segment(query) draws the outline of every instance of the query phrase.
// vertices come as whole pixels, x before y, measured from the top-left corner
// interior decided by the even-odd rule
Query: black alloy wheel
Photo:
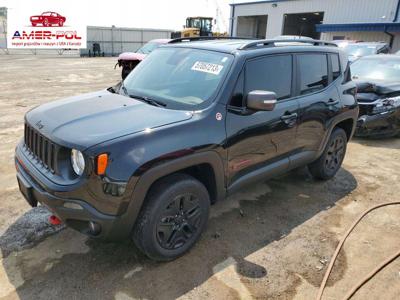
[[[164,210],[159,221],[156,229],[157,239],[161,247],[170,250],[176,249],[185,245],[199,229],[199,225],[201,224],[201,211],[198,198],[192,194],[184,194],[176,197]]]
[[[313,177],[317,179],[324,180],[330,179],[335,176],[337,172],[340,168],[344,159],[347,147],[348,138],[346,132],[342,128],[336,127],[332,132],[323,152],[319,158],[315,161],[308,165],[309,170]]]
[[[342,136],[339,135],[334,138],[330,143],[328,147],[327,154],[325,160],[325,165],[327,169],[333,171],[337,170],[340,166],[343,160],[345,152],[345,145],[346,141],[344,140]]]
[[[177,258],[187,252],[197,242],[205,228],[208,220],[210,204],[211,203],[208,191],[202,182],[187,174],[179,173],[175,173],[158,180],[151,188],[146,196],[145,203],[137,219],[133,230],[132,237],[137,247],[146,255],[150,258],[159,261],[169,261]]]

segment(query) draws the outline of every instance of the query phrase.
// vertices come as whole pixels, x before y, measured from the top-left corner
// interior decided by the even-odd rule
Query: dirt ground
[[[23,115],[36,105],[64,97],[105,88],[118,81],[120,69],[114,70],[115,58],[70,58],[0,55],[0,246],[1,250],[0,277],[0,298],[11,299],[242,299],[314,299],[329,260],[340,238],[358,215],[373,205],[389,201],[399,200],[400,164],[400,139],[378,140],[351,140],[343,167],[335,178],[326,182],[313,181],[305,168],[275,179],[249,187],[237,194],[213,206],[208,228],[197,245],[185,256],[169,263],[154,263],[139,253],[131,242],[119,243],[104,243],[90,239],[70,229],[50,227],[47,221],[49,213],[43,208],[30,209],[18,191],[13,160],[14,147],[23,134]],[[323,299],[340,299],[358,281],[384,259],[399,249],[400,241],[400,206],[376,210],[362,222],[346,243],[333,272]],[[400,299],[400,259],[397,259],[369,282],[355,295],[354,299]]]

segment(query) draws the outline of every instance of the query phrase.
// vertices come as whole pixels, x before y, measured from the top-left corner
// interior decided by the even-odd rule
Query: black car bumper
[[[68,226],[83,233],[92,237],[99,238],[106,240],[122,240],[128,238],[130,233],[131,225],[126,223],[127,219],[126,215],[117,216],[113,216],[101,213],[92,206],[83,200],[79,199],[67,199],[56,196],[50,191],[44,189],[42,184],[35,178],[34,178],[29,170],[20,159],[16,156],[15,162],[17,171],[17,178],[20,190],[27,201],[31,206],[35,206],[39,203],[45,206],[57,217]]]
[[[400,108],[395,109],[395,110],[383,113],[372,115],[364,115],[359,117],[355,134],[355,136],[362,137],[392,137],[400,134]]]

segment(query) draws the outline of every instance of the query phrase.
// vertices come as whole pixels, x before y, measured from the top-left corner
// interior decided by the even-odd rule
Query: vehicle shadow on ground
[[[365,146],[381,148],[383,148],[400,149],[400,137],[382,138],[369,138],[353,137],[351,141],[351,142]]]
[[[246,188],[244,191],[214,205],[207,229],[200,240],[190,252],[175,261],[167,263],[157,263],[151,261],[138,252],[131,242],[117,243],[104,243],[96,240],[79,238],[81,235],[68,229],[48,238],[33,248],[19,253],[17,257],[12,257],[13,262],[3,259],[3,266],[12,285],[13,284],[20,299],[59,298],[111,299],[124,297],[155,299],[173,299],[186,294],[206,281],[221,267],[221,263],[232,258],[236,263],[236,272],[241,276],[249,278],[261,278],[267,275],[268,270],[261,266],[248,261],[246,257],[273,242],[279,240],[295,228],[322,211],[328,209],[357,187],[357,182],[351,173],[342,168],[334,179],[326,182],[314,181],[303,167],[279,178]],[[86,250],[76,252],[68,250],[75,247]],[[49,255],[57,250],[62,253],[58,255]],[[56,248],[46,249],[46,243]],[[40,262],[31,262],[35,256]]]

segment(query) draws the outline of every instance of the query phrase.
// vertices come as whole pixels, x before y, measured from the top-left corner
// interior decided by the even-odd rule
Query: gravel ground
[[[142,256],[130,241],[122,243],[104,243],[90,239],[72,230],[51,226],[46,222],[49,214],[42,206],[31,210],[18,191],[13,160],[14,147],[23,134],[23,114],[34,106],[64,97],[106,88],[119,80],[119,70],[114,70],[115,58],[80,58],[0,55],[0,158],[0,243],[1,253],[0,276],[0,298],[9,299],[143,299],[314,299],[329,260],[340,238],[358,215],[371,206],[388,201],[399,200],[400,139],[350,141],[344,165],[335,178],[326,182],[315,182],[304,167],[281,177],[251,186],[212,207],[208,228],[197,245],[185,256],[169,263],[155,263]],[[328,283],[324,299],[341,299],[350,288],[379,263],[399,248],[400,206],[376,210],[362,222],[346,243]],[[353,299],[397,299],[400,292],[400,260],[398,259],[383,270],[360,290]]]

